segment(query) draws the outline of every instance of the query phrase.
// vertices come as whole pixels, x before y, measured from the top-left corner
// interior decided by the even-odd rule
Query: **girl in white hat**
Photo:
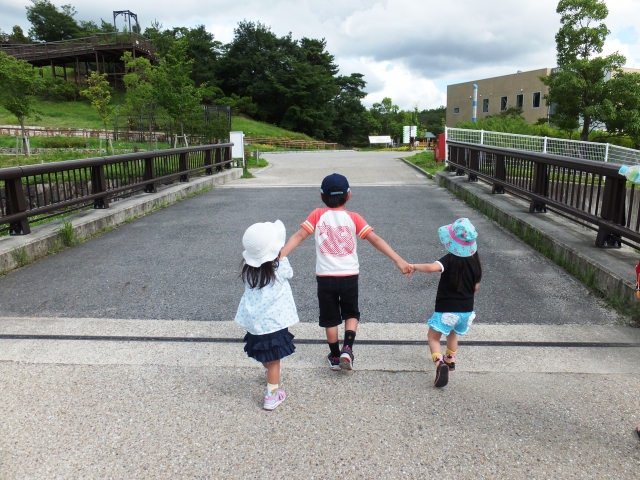
[[[245,285],[245,290],[238,308],[235,320],[247,330],[244,349],[248,356],[262,363],[267,370],[267,388],[263,406],[265,410],[272,410],[279,406],[286,398],[285,390],[279,386],[280,376],[280,360],[294,352],[293,336],[287,328],[299,321],[291,289],[288,280],[294,275],[287,257],[277,260],[286,238],[286,231],[282,221],[275,222],[257,223],[249,227],[243,236],[244,260],[241,276]]]

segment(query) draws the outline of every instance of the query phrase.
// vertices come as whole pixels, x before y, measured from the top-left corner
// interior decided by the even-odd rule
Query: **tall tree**
[[[128,71],[123,78],[126,90],[125,102],[124,107],[127,114],[138,119],[146,123],[149,141],[151,143],[152,136],[153,118],[157,100],[155,90],[153,87],[153,79],[154,69],[149,60],[143,57],[138,57],[134,59],[131,52],[126,52],[122,58]]]
[[[348,76],[338,76],[335,80],[338,92],[333,102],[335,113],[333,138],[341,143],[346,145],[357,144],[363,144],[367,142],[367,136],[372,132],[377,130],[380,126],[373,118],[368,110],[362,105],[361,101],[367,94],[362,90],[367,86],[362,74],[354,73]]]
[[[76,13],[75,8],[70,5],[64,5],[59,9],[47,0],[31,0],[32,5],[25,7],[27,11],[26,17],[32,25],[29,34],[34,40],[42,42],[48,42],[66,40],[76,37],[81,31],[77,23],[73,18]]]
[[[23,142],[23,146],[29,155],[30,154],[25,125],[25,118],[34,114],[35,95],[39,93],[42,87],[42,80],[37,70],[23,60],[18,60],[13,57],[9,56],[4,52],[0,50],[0,86],[0,103],[4,108],[17,117],[21,127]]]
[[[636,73],[619,73],[610,82],[611,97],[605,103],[604,108],[607,118],[605,122],[607,129],[607,133],[611,135],[627,137],[631,140],[636,149],[640,148],[640,74]]]
[[[87,88],[79,93],[89,99],[93,108],[102,119],[105,132],[105,138],[108,139],[108,130],[107,126],[108,122],[112,117],[115,109],[111,102],[111,88],[107,79],[107,75],[96,72],[92,72],[87,81]]]
[[[181,136],[185,131],[185,123],[196,111],[202,100],[202,87],[196,87],[194,82],[190,77],[194,60],[188,57],[187,52],[188,45],[185,39],[179,39],[173,43],[170,50],[157,68],[153,76],[153,84],[159,105],[163,107],[169,115],[180,127]]]
[[[561,27],[556,35],[558,69],[542,79],[549,88],[549,94],[545,97],[548,104],[553,104],[554,110],[550,119],[561,128],[567,130],[575,129],[579,123],[578,118],[582,118],[581,140],[588,140],[589,132],[606,121],[606,109],[603,107],[611,91],[606,77],[615,76],[625,62],[625,58],[617,52],[605,57],[600,56],[609,31],[603,22],[609,13],[603,0],[560,0],[556,10],[561,16]]]
[[[306,38],[302,38],[299,44],[293,43],[292,69],[288,71],[280,71],[279,79],[281,99],[287,108],[280,122],[281,127],[306,133],[320,139],[327,139],[330,135],[335,114],[332,102],[338,91],[334,76],[339,69],[334,62],[334,57],[325,50],[326,41]]]

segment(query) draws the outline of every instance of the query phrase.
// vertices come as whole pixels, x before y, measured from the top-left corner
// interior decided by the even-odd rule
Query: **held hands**
[[[409,279],[414,272],[415,270],[415,267],[404,260],[400,259],[396,264],[397,266],[403,274],[408,274]]]

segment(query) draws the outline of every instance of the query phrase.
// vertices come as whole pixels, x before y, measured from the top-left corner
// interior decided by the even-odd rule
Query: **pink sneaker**
[[[276,408],[285,400],[286,396],[285,390],[279,387],[275,394],[276,395],[265,395],[264,400],[263,408],[266,410],[273,410]]]

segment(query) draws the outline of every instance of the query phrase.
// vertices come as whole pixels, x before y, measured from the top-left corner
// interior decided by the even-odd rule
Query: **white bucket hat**
[[[242,241],[244,248],[243,256],[247,264],[253,267],[260,267],[263,263],[275,260],[285,243],[286,237],[286,230],[284,225],[279,219],[273,222],[256,223],[249,227],[244,233]]]

